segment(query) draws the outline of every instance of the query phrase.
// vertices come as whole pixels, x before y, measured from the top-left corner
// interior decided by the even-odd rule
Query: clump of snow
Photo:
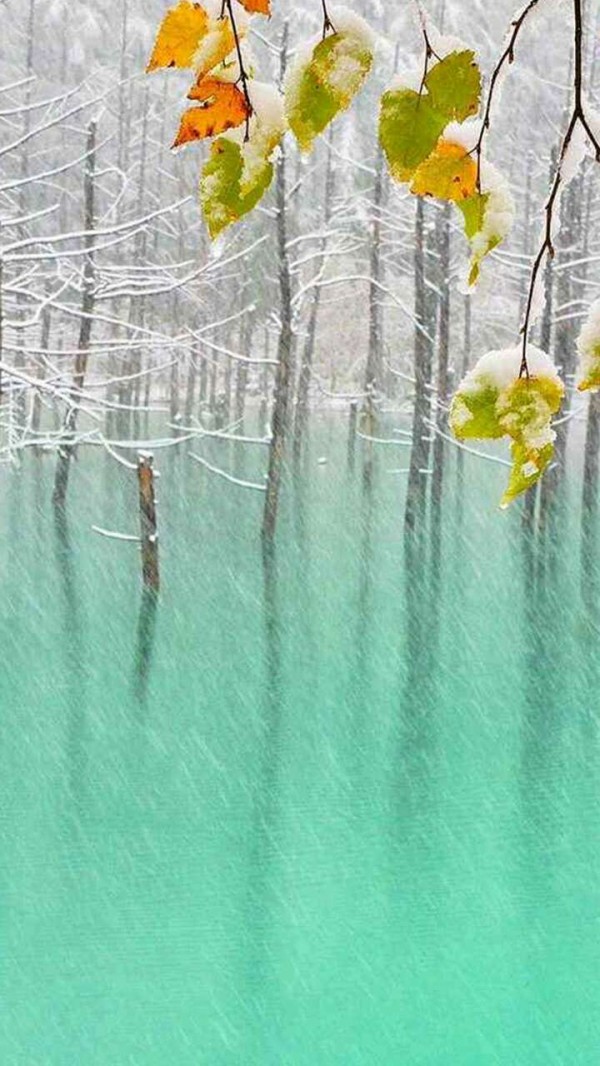
[[[266,163],[273,161],[275,152],[288,126],[285,118],[283,97],[273,84],[253,81],[247,86],[253,110],[249,126],[249,141],[245,139],[246,130],[245,125],[226,131],[222,136],[240,145],[243,158],[242,186],[250,185],[264,168]]]
[[[546,287],[544,274],[540,269],[536,275],[531,296],[529,323],[530,327],[541,318],[546,306]]]
[[[197,48],[192,61],[193,68],[199,71],[211,70],[220,59],[224,37],[229,27],[229,20],[220,18],[222,6],[221,0],[203,0],[203,7],[209,16],[206,31]],[[236,14],[236,22],[238,33],[242,38],[247,32],[249,19],[244,9],[240,6]]]
[[[522,345],[509,348],[491,351],[484,355],[468,373],[459,386],[458,393],[477,393],[483,388],[491,387],[501,392],[506,389],[519,378],[522,356]],[[560,385],[561,381],[557,368],[547,353],[530,343],[527,347],[527,361],[530,378],[545,377]]]
[[[435,26],[428,24],[427,31],[431,46],[435,54],[440,60],[455,52],[473,51],[467,44],[457,37],[440,33]]]
[[[515,214],[515,206],[508,182],[502,173],[492,164],[484,160],[481,165],[481,192],[489,195],[484,216],[484,223],[481,236],[489,241],[490,237],[503,241],[512,228]]]
[[[376,35],[366,21],[349,9],[343,6],[329,8],[329,14],[337,35],[340,39],[334,62],[328,76],[328,83],[333,91],[341,94],[352,91],[351,87],[363,72],[356,52],[373,53],[376,45]],[[285,81],[285,96],[295,100],[299,94],[302,80],[306,69],[310,64],[315,50],[323,39],[319,35],[307,41],[296,49],[293,61],[288,70]]]
[[[454,121],[448,124],[443,132],[444,140],[457,144],[463,147],[467,153],[472,152],[476,146],[481,132],[482,124],[481,120],[477,118],[470,118],[462,122]]]
[[[373,52],[376,45],[376,34],[363,18],[345,6],[334,6],[329,9],[330,18],[337,33],[353,37],[365,51]]]
[[[586,132],[580,121],[577,122],[561,163],[561,179],[563,186],[566,186],[575,178],[586,155],[588,150],[588,141]]]
[[[419,92],[422,86],[423,72],[423,65],[418,63],[416,59],[413,59],[403,68],[394,75],[388,87],[388,91],[394,91],[411,90],[415,92]]]

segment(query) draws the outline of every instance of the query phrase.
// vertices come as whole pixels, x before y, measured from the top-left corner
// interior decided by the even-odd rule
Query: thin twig
[[[506,63],[512,64],[514,60],[516,43],[521,30],[531,11],[539,4],[541,0],[531,0],[519,16],[511,23],[512,31],[507,45],[493,71],[481,128],[478,140],[473,150],[477,157],[477,188],[481,193],[481,163],[483,143],[486,134],[489,129],[492,103],[496,92],[498,80]]]

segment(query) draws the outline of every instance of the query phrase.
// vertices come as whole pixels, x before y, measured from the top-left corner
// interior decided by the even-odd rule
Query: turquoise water
[[[403,478],[387,471],[405,465],[406,450],[381,449],[371,503],[345,468],[345,429],[334,416],[322,421],[301,492],[289,489],[276,570],[265,587],[257,536],[262,498],[215,479],[180,453],[159,456],[163,590],[157,610],[140,613],[139,561],[136,546],[102,539],[90,526],[137,532],[135,477],[97,452],[84,452],[73,470],[68,528],[56,527],[49,504],[53,460],[46,456],[0,474],[1,669],[0,674],[0,1062],[5,1066],[121,1066],[387,1064],[546,1066],[592,1066],[600,1061],[600,841],[599,632],[590,597],[582,597],[577,512],[566,509],[555,550],[538,580],[517,512],[502,514],[495,508],[506,472],[501,466],[467,458],[464,500],[458,501],[454,465],[449,472],[441,578],[433,590],[422,568],[406,572],[402,535]]]

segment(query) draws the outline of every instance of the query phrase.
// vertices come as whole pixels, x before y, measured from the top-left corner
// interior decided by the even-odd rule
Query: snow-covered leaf
[[[234,49],[235,41],[230,18],[215,18],[203,5],[186,0],[181,0],[178,4],[168,10],[164,17],[158,32],[151,57],[147,67],[148,72],[161,68],[194,68],[200,76],[210,71]],[[244,32],[244,26],[238,26],[238,32]]]
[[[348,108],[371,70],[373,59],[373,37],[367,25],[356,16],[348,16],[342,8],[334,12],[336,32],[300,54],[290,69],[285,83],[285,108],[290,127],[303,151],[310,151],[316,137],[324,131],[337,114]]]
[[[469,269],[468,283],[472,287],[478,280],[483,259],[506,238],[512,226],[515,211],[513,199],[507,181],[492,164],[483,163],[481,170],[481,191],[476,191],[471,198],[456,202],[458,207],[463,215],[465,223],[465,232],[471,247],[471,261]]]
[[[577,387],[581,391],[597,391],[600,387],[600,299],[597,299],[592,305],[578,337],[577,346],[579,354],[578,383]]]
[[[490,352],[482,357],[461,383],[452,401],[450,416],[450,427],[457,439],[496,439],[505,436],[511,439],[513,464],[510,481],[502,502],[504,507],[539,478],[552,458],[555,435],[552,425],[552,418],[560,408],[564,393],[564,386],[552,361],[546,353],[530,345],[527,350],[529,376],[520,375],[522,347]]]

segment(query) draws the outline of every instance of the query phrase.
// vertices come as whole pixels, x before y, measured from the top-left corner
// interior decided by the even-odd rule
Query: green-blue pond
[[[421,566],[406,569],[402,523],[407,448],[381,447],[371,496],[346,469],[346,423],[334,414],[319,419],[302,481],[286,489],[275,572],[265,586],[258,534],[262,495],[224,482],[174,449],[158,452],[163,590],[155,615],[147,603],[142,615],[138,548],[94,534],[93,525],[135,535],[138,521],[135,475],[97,449],[82,450],[72,470],[67,527],[56,526],[50,502],[54,457],[28,455],[20,468],[0,471],[1,668],[0,673],[0,1065],[7,1066],[536,1066],[600,1064],[600,638],[595,609],[593,564],[581,566],[576,471],[551,552],[536,561],[522,531],[519,508],[503,514],[497,508],[507,468],[467,456],[460,493],[454,453],[449,457],[441,571],[434,589]],[[255,480],[265,452],[243,460],[215,443],[202,454]]]

